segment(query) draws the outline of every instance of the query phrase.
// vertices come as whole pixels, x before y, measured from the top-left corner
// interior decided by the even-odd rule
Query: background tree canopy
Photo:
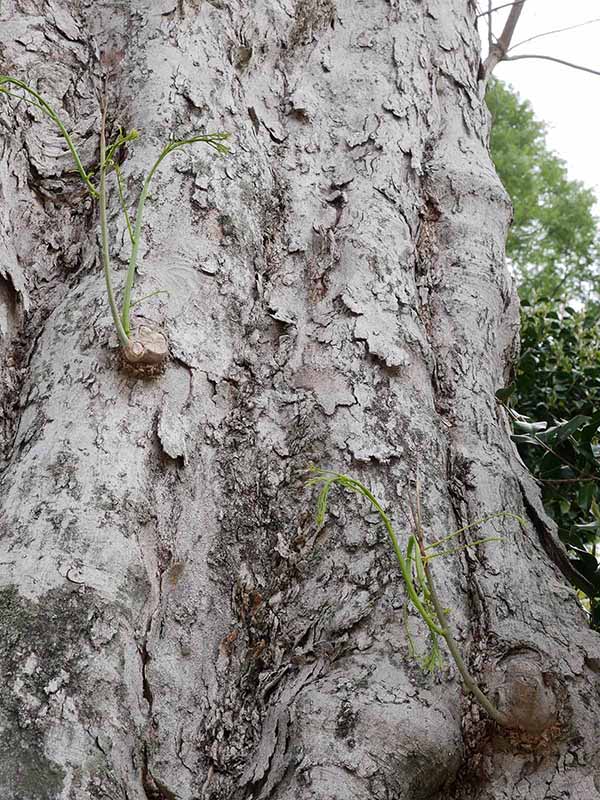
[[[507,242],[507,255],[518,275],[521,297],[546,296],[557,300],[585,296],[597,278],[600,250],[597,222],[592,211],[596,200],[594,192],[578,181],[569,179],[565,162],[547,148],[545,124],[536,119],[529,101],[521,99],[510,87],[495,79],[490,82],[487,94],[487,103],[493,119],[490,147],[496,168],[513,202],[514,218]]]
[[[515,439],[525,463],[540,482],[546,509],[556,522],[561,538],[568,548],[575,566],[588,582],[588,608],[593,626],[600,628],[600,444],[597,436],[600,423],[600,307],[597,298],[599,242],[597,222],[593,215],[594,193],[578,181],[569,180],[565,163],[547,148],[544,124],[536,119],[530,104],[498,80],[492,80],[486,97],[493,119],[490,147],[496,169],[513,202],[514,219],[507,243],[507,254],[517,275],[521,300],[521,353],[512,390],[498,395],[514,407]]]

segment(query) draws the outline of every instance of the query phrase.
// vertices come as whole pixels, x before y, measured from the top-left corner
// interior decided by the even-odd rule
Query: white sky
[[[544,60],[525,59],[499,64],[495,71],[497,77],[511,84],[521,97],[529,100],[537,117],[549,124],[548,141],[550,147],[567,162],[570,177],[579,179],[595,191],[600,201],[600,75],[594,75]],[[515,48],[510,55],[527,54],[549,55],[589,67],[600,71],[600,0],[526,0],[513,40],[513,44],[538,34],[592,20],[599,20],[584,27],[544,37]],[[494,14],[494,34],[500,35],[506,14],[504,10]],[[487,39],[486,17],[479,20],[480,35],[484,44]],[[480,11],[487,9],[487,0],[479,0]],[[500,5],[508,0],[493,0],[493,6]]]

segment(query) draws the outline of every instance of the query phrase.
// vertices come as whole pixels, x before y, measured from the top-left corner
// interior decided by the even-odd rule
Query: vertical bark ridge
[[[436,406],[448,421],[449,479],[457,523],[464,524],[486,511],[504,509],[528,516],[515,489],[521,479],[529,484],[506,436],[506,424],[495,402],[495,390],[505,384],[514,356],[518,323],[516,295],[503,265],[504,232],[509,220],[509,208],[487,158],[487,126],[478,103],[473,71],[465,78],[462,54],[457,61],[452,48],[444,47],[437,65],[440,75],[436,85],[443,124],[429,149],[424,187],[429,204],[435,208],[434,226],[435,254],[429,265],[430,340],[435,354]],[[591,724],[590,709],[579,701],[579,693],[594,677],[581,668],[581,653],[596,641],[585,626],[567,622],[566,611],[581,620],[572,592],[543,555],[533,527],[505,539],[502,544],[464,555],[474,605],[472,663],[502,706],[514,709],[516,722],[525,728],[523,743],[508,735],[511,747],[502,742],[506,734],[465,726],[469,757],[458,784],[457,796],[466,797],[464,775],[470,774],[472,797],[520,796],[519,777],[536,763],[536,780],[548,782],[553,793],[569,792],[570,776],[555,769],[564,752],[574,746],[591,765],[581,784],[591,796],[596,796],[594,745],[582,743],[574,731]],[[553,586],[549,594],[523,589],[532,570],[541,586]],[[432,38],[442,42],[447,32],[434,15],[430,21]],[[546,614],[563,621],[550,635]],[[575,673],[581,682],[579,691],[569,686]],[[487,768],[477,771],[483,758],[488,758]],[[463,97],[456,103],[456,87]],[[470,64],[477,51],[474,42]]]

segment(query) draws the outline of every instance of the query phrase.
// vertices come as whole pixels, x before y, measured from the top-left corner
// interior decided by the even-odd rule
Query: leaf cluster
[[[600,308],[592,303],[580,310],[569,307],[559,310],[547,299],[532,305],[524,302],[522,312],[522,350],[511,400],[518,412],[511,411],[515,432],[513,437],[526,464],[541,485],[544,505],[557,524],[560,537],[569,550],[575,567],[595,589],[588,603],[592,624],[600,629],[600,551],[598,544],[600,533],[600,328]]]
[[[584,186],[580,181],[569,179],[565,162],[549,149],[546,139],[547,127],[536,118],[529,102],[520,98],[511,88],[494,78],[489,85],[485,98],[492,117],[490,148],[496,169],[512,201],[514,215],[506,246],[507,255],[518,277],[520,296],[527,299],[542,295],[552,298],[585,296],[599,278],[600,242],[597,224],[593,211],[596,199],[592,190]]]
[[[499,80],[491,80],[486,97],[493,121],[490,146],[496,169],[513,202],[514,218],[507,242],[507,255],[518,277],[521,300],[521,354],[514,384],[496,393],[499,401],[513,406],[514,439],[526,464],[540,483],[545,508],[558,524],[559,535],[568,549],[577,571],[587,579],[586,588],[594,587],[586,602],[593,625],[600,628],[600,475],[598,427],[600,423],[600,307],[597,302],[599,247],[597,223],[593,213],[594,193],[577,181],[569,180],[565,163],[546,146],[546,126],[536,118],[530,104]]]

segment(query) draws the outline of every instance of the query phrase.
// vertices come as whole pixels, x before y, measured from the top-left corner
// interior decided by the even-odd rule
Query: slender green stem
[[[131,251],[123,297],[123,305],[121,318],[123,327],[128,335],[130,332],[130,323],[131,295],[134,283],[141,235],[143,212],[145,203],[148,193],[151,179],[159,164],[162,159],[159,159],[155,164],[146,178],[139,198],[135,220],[135,226],[133,234]]]
[[[424,568],[432,604],[442,630],[441,634],[445,640],[468,692],[472,693],[477,701],[493,720],[504,727],[510,727],[508,717],[497,708],[479,687],[466,666],[456,642],[453,636],[437,594],[430,565],[425,563]]]
[[[416,484],[416,503],[412,509],[415,533],[409,537],[406,550],[406,557],[403,556],[389,518],[375,497],[366,486],[348,476],[312,468],[316,476],[308,481],[309,485],[323,484],[317,504],[317,524],[323,524],[327,506],[327,497],[331,484],[336,483],[367,498],[384,523],[395,552],[410,599],[427,625],[432,635],[432,650],[427,662],[433,668],[439,659],[439,647],[437,636],[441,636],[445,641],[464,683],[466,691],[470,693],[495,722],[505,727],[510,727],[509,717],[495,706],[480,688],[466,666],[448,623],[446,613],[439,600],[435,586],[430,560],[445,553],[427,556],[420,507],[420,482],[418,478]],[[523,523],[517,515],[505,512],[500,512],[477,521],[443,538],[429,547],[436,547],[471,527],[497,517],[512,517]],[[408,627],[405,607],[404,621],[410,650],[415,651]],[[422,594],[425,602],[421,602],[414,583]],[[464,549],[468,544],[455,549]],[[425,605],[432,608],[431,614]],[[487,539],[472,543],[483,543]]]
[[[143,296],[134,301],[131,302],[131,309],[137,305],[145,300],[149,299],[160,294],[165,294],[168,296],[170,296],[169,290],[159,289]]]
[[[24,82],[7,75],[0,75],[0,93],[30,103],[55,123],[68,146],[78,171],[91,196],[99,201],[102,250],[102,260],[110,309],[120,343],[124,346],[128,345],[130,329],[131,294],[134,283],[141,236],[143,211],[152,178],[163,159],[174,150],[196,142],[204,142],[221,155],[229,152],[224,142],[228,137],[227,133],[214,133],[195,136],[169,143],[162,151],[145,179],[137,206],[134,230],[127,209],[122,177],[115,155],[119,147],[137,138],[138,134],[135,130],[126,133],[121,129],[115,140],[106,145],[106,101],[103,100],[100,142],[100,164],[99,189],[92,182],[93,171],[88,173],[84,167],[77,150],[66,128],[50,104],[34,89]],[[115,168],[121,208],[124,214],[131,243],[131,251],[124,291],[122,313],[117,307],[111,281],[108,236],[106,182],[107,173],[111,168]],[[21,90],[26,94],[20,95],[10,88]]]
[[[458,646],[454,638],[447,620],[447,616],[437,594],[431,566],[425,556],[423,561],[424,579],[427,585],[429,598],[434,610],[441,629],[441,634],[445,640],[459,672],[462,678],[467,691],[471,693],[493,720],[505,727],[509,727],[508,718],[501,712],[494,705],[480,688],[468,670]],[[425,555],[425,538],[422,524],[420,498],[420,482],[417,478],[416,493],[415,535],[418,546],[417,551]]]
[[[167,144],[153,165],[144,182],[137,206],[132,246],[123,297],[122,322],[125,332],[129,334],[130,326],[131,295],[135,279],[141,234],[144,207],[149,191],[151,181],[156,171],[165,157],[175,150],[190,144],[198,142],[204,142],[219,153],[224,154],[228,152],[226,146],[221,142],[229,137],[227,133],[214,133],[201,135],[182,140],[178,140]]]
[[[5,89],[0,89],[0,91],[7,96],[12,97],[33,106],[44,113],[46,113],[44,108],[35,101],[23,96]]]
[[[127,143],[133,141],[139,137],[137,130],[133,129],[128,133],[123,133],[121,128],[119,134],[115,140],[107,146],[106,155],[106,162],[114,162],[114,155],[118,148]]]
[[[517,520],[521,525],[525,525],[525,522],[522,517],[510,512],[498,512],[481,518],[480,518],[442,538],[424,547],[424,549],[427,550],[433,549],[448,541],[473,528],[481,525],[494,519],[501,518],[511,518]]]
[[[403,623],[408,644],[409,654],[412,658],[416,659],[416,649],[412,635],[410,631],[409,623],[408,618],[408,606],[405,602],[403,605]]]
[[[437,626],[418,596],[414,587],[411,572],[404,558],[396,536],[389,519],[385,512],[375,497],[366,486],[347,476],[340,476],[344,479],[343,484],[351,488],[356,492],[366,497],[378,513],[383,522],[392,545],[404,580],[409,598],[431,631],[436,634],[443,635],[443,630]]]
[[[474,547],[486,543],[494,541],[502,541],[502,537],[486,537],[480,539],[468,542],[463,545],[431,555],[427,555],[423,562],[426,563],[438,558],[455,554],[471,547]]]
[[[106,180],[106,143],[105,139],[106,117],[106,99],[103,103],[100,136],[100,177],[99,200],[103,268],[109,303],[111,312],[119,340],[122,346],[126,346],[129,342],[128,336],[124,329],[119,315],[119,311],[115,301],[110,273],[110,266],[107,219]]]
[[[74,160],[78,171],[92,197],[96,199],[99,197],[99,193],[91,182],[90,178],[82,163],[76,148],[68,132],[55,111],[45,99],[27,84],[15,78],[8,76],[0,75],[0,92],[7,94],[12,94],[1,88],[6,84],[16,86],[35,98],[38,107],[56,124],[67,144]]]
[[[424,563],[419,546],[418,545],[414,548],[415,558],[414,556],[416,580],[424,596],[427,597],[428,593],[427,583],[424,568]],[[416,538],[413,536],[411,537],[416,543]]]
[[[124,190],[122,176],[119,166],[115,161],[111,162],[114,169],[117,181],[118,191],[121,207],[125,220],[131,243],[133,246],[134,239],[134,235],[124,194]]]

